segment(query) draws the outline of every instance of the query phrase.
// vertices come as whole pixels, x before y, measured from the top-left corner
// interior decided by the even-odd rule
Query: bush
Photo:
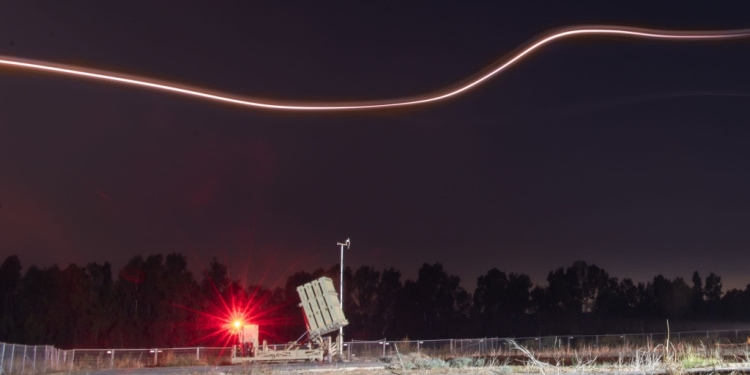
[[[450,367],[455,368],[464,368],[472,366],[474,362],[472,358],[464,357],[461,357],[457,358],[451,359],[449,363]]]
[[[417,368],[424,369],[443,369],[449,367],[449,363],[442,359],[438,358],[428,358],[417,360],[415,364]]]

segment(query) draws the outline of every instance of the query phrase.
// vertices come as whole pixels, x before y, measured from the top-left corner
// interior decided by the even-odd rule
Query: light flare
[[[194,324],[190,324],[185,328],[195,331],[194,345],[211,345],[226,348],[237,342],[238,336],[246,325],[253,324],[263,327],[262,334],[271,338],[275,337],[274,331],[285,325],[286,318],[280,315],[282,306],[274,305],[271,301],[271,292],[257,287],[246,289],[238,284],[233,284],[221,292],[211,280],[212,294],[206,297],[206,305],[199,310],[185,306],[174,305],[189,312],[196,314],[196,320]]]
[[[0,56],[0,65],[12,68],[36,71],[116,83],[172,93],[216,102],[269,110],[304,111],[337,111],[374,110],[422,105],[442,101],[459,96],[477,87],[551,42],[562,39],[583,36],[615,36],[642,39],[654,39],[680,41],[714,40],[736,39],[750,37],[750,29],[725,30],[721,31],[677,31],[611,26],[579,26],[546,33],[532,40],[514,54],[502,59],[474,77],[448,87],[423,94],[402,98],[371,101],[301,102],[279,101],[241,96],[147,78],[54,63],[24,59],[10,56]]]

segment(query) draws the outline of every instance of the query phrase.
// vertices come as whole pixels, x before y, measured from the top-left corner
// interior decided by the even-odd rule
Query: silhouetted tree
[[[56,286],[57,295],[54,300],[54,312],[49,313],[47,323],[51,325],[51,334],[53,341],[64,347],[79,347],[89,343],[89,334],[88,329],[93,316],[90,309],[91,303],[90,298],[90,281],[85,269],[78,266],[71,264],[57,275]]]
[[[486,275],[480,276],[477,280],[477,286],[473,295],[474,309],[480,324],[481,331],[491,336],[498,335],[506,322],[503,318],[505,314],[508,278],[505,273],[493,267]]]
[[[673,329],[684,329],[694,319],[744,320],[750,313],[750,284],[744,290],[734,289],[724,292],[721,277],[711,272],[705,281],[694,271],[690,286],[680,277],[671,280],[659,274],[647,283],[610,277],[606,271],[592,264],[577,260],[570,266],[549,271],[546,285],[533,286],[528,275],[503,272],[494,268],[478,278],[473,296],[462,288],[458,277],[447,273],[440,263],[422,265],[415,280],[401,281],[401,273],[393,267],[379,271],[369,266],[361,266],[354,272],[348,267],[344,273],[344,310],[350,322],[347,339],[454,338],[471,335],[488,336],[554,335],[580,333],[646,332],[663,329],[663,318],[669,318]],[[145,347],[232,344],[226,341],[214,340],[226,314],[233,309],[241,310],[249,321],[260,325],[261,337],[278,343],[297,339],[306,331],[296,287],[322,276],[329,276],[338,288],[339,266],[297,272],[289,276],[284,286],[270,290],[262,286],[248,286],[230,277],[228,267],[213,259],[197,281],[189,271],[185,257],[179,254],[158,255],[135,256],[118,273],[115,281],[110,265],[91,263],[82,268],[72,263],[63,269],[55,265],[45,268],[33,266],[23,273],[18,256],[8,256],[0,266],[0,341],[34,344],[50,344],[65,348],[100,347]]]
[[[627,288],[631,286],[634,288],[631,280],[627,279],[619,283],[617,278],[610,278],[608,281],[607,287],[598,294],[593,311],[596,314],[603,317],[614,317],[626,315],[629,311],[630,308],[627,293],[628,293]]]
[[[154,275],[156,279],[154,286],[154,298],[161,297],[161,301],[156,301],[153,324],[149,331],[152,337],[152,342],[157,342],[169,346],[174,346],[180,343],[188,343],[196,339],[194,335],[197,318],[194,312],[199,306],[199,302],[196,298],[199,294],[199,286],[187,268],[187,261],[183,255],[173,253],[167,255],[163,263],[155,264]]]
[[[351,290],[347,294],[352,301],[353,308],[345,313],[350,323],[348,328],[349,338],[363,340],[361,339],[374,338],[368,331],[373,324],[377,313],[377,295],[380,278],[380,272],[369,266],[361,266],[354,274]]]
[[[24,296],[19,302],[19,327],[17,327],[23,335],[23,342],[29,344],[44,344],[59,339],[55,330],[56,325],[66,323],[62,317],[64,312],[55,309],[59,306],[58,301],[61,290],[59,282],[60,278],[60,269],[55,265],[43,270],[33,265],[28,269],[21,282],[19,295]]]
[[[203,277],[200,285],[203,294],[207,301],[214,304],[221,303],[221,299],[229,286],[230,282],[231,282],[228,271],[227,266],[221,263],[214,257],[211,261],[208,269],[203,270]]]
[[[724,314],[724,317],[732,320],[745,321],[750,314],[750,284],[748,284],[744,290],[734,289],[727,291],[722,298],[721,303]]]
[[[722,282],[720,277],[711,272],[706,278],[705,286],[704,290],[706,310],[708,317],[716,319],[721,312],[720,309],[720,304],[722,293]]]
[[[692,278],[692,283],[690,304],[690,308],[692,315],[698,317],[703,315],[704,305],[704,293],[703,289],[702,280],[698,271],[694,271]]]
[[[16,328],[19,324],[18,306],[20,302],[19,288],[21,283],[21,264],[17,255],[11,255],[6,258],[0,266],[0,338],[5,338],[10,341],[18,341],[19,337],[15,335],[17,334]]]
[[[419,270],[418,278],[415,282],[407,281],[404,286],[404,305],[410,314],[406,321],[410,322],[406,333],[409,337],[429,339],[443,337],[456,337],[467,333],[461,331],[460,325],[468,321],[470,302],[470,296],[460,285],[460,278],[456,276],[447,274],[440,263],[430,265],[425,263]]]
[[[114,286],[110,263],[105,263],[101,265],[95,263],[89,263],[86,268],[88,279],[88,300],[87,307],[89,311],[88,333],[87,342],[89,347],[112,347],[110,333],[115,323],[114,319],[115,303]]]
[[[402,292],[403,286],[401,280],[401,273],[392,267],[387,269],[383,270],[377,289],[377,304],[375,308],[375,316],[373,320],[373,326],[371,329],[374,335],[372,338],[381,338],[392,337],[395,333],[395,321],[402,316],[400,311],[396,309],[400,293]]]
[[[531,289],[533,285],[529,276],[524,274],[510,273],[508,278],[506,302],[506,311],[509,317],[514,318],[528,313],[531,307]]]
[[[671,293],[672,291],[672,300],[671,316],[681,318],[688,316],[691,296],[691,289],[684,280],[682,277],[676,277],[672,282]]]
[[[607,272],[594,265],[589,265],[582,261],[576,261],[566,269],[561,268],[549,273],[547,278],[548,286],[544,293],[537,292],[537,297],[544,300],[535,303],[541,315],[548,317],[554,317],[555,321],[565,333],[577,333],[584,329],[582,317],[584,313],[589,313],[593,311],[597,300],[600,294],[605,293],[609,285],[609,277]]]
[[[473,310],[476,315],[480,325],[480,334],[484,336],[513,335],[517,332],[518,318],[526,314],[530,307],[531,279],[526,275],[512,273],[508,276],[503,272],[493,268],[485,275],[478,278],[477,287],[473,296]]]
[[[683,279],[678,277],[671,281],[662,275],[657,275],[653,281],[653,296],[658,318],[683,318],[687,316],[690,308],[692,289],[687,285]]]
[[[654,305],[656,309],[657,317],[662,319],[671,317],[672,310],[672,298],[671,281],[660,274],[654,277],[652,285]]]

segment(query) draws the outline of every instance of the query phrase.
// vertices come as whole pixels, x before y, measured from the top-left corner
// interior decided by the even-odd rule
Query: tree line
[[[671,280],[659,274],[647,282],[635,282],[627,278],[620,280],[594,264],[576,260],[572,265],[549,271],[545,285],[534,285],[529,276],[521,273],[506,273],[495,268],[478,277],[475,290],[471,293],[462,287],[460,278],[451,274],[439,263],[422,265],[415,280],[403,280],[401,273],[393,268],[377,270],[372,267],[346,268],[344,274],[344,311],[350,323],[345,329],[346,340],[463,338],[468,337],[515,337],[555,335],[662,332],[665,319],[670,319],[673,329],[707,329],[705,325],[745,320],[750,314],[750,283],[746,288],[723,291],[721,277],[711,272],[704,280],[698,272],[694,272],[689,282],[678,276]],[[32,265],[24,273],[18,256],[8,256],[0,266],[0,341],[27,344],[46,344],[64,348],[131,348],[223,345],[232,343],[223,326],[229,320],[228,311],[242,311],[247,319],[260,325],[261,338],[274,342],[296,341],[305,330],[296,287],[322,276],[329,276],[338,286],[339,266],[295,273],[289,276],[284,286],[269,288],[259,285],[244,285],[238,280],[231,279],[226,266],[213,259],[197,279],[189,270],[184,255],[174,254],[136,256],[115,274],[109,263],[40,268]]]

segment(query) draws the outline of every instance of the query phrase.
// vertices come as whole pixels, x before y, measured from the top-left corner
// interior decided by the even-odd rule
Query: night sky
[[[352,238],[346,266],[395,267],[412,279],[423,262],[440,262],[469,289],[491,268],[529,274],[535,283],[544,284],[547,272],[580,259],[606,269],[613,276],[645,281],[658,274],[689,279],[693,271],[722,275],[725,289],[750,283],[747,266],[750,262],[750,129],[750,39],[716,42],[670,42],[605,37],[562,40],[456,100],[406,109],[339,113],[294,113],[241,108],[132,87],[0,67],[0,257],[18,253],[24,267],[111,262],[117,269],[135,255],[180,252],[195,271],[205,268],[213,256],[228,264],[233,277],[271,286],[282,284],[291,271],[330,267],[340,261],[337,243]],[[387,99],[419,94],[449,86],[481,71],[535,37],[554,28],[584,24],[603,24],[685,30],[750,28],[749,8],[685,8],[683,4],[622,8],[631,2],[600,2],[592,7],[560,2],[517,8],[495,2],[404,2],[224,2],[44,2],[0,2],[0,54],[139,75],[260,98],[317,101]]]

